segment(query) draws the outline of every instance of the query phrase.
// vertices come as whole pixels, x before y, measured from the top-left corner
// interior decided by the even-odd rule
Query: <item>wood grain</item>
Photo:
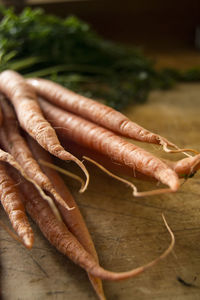
[[[164,213],[169,224],[175,235],[176,243],[174,253],[158,265],[137,278],[118,283],[104,282],[105,292],[109,300],[125,300],[133,299],[137,300],[157,299],[166,300],[189,299],[193,300],[200,299],[200,178],[198,174],[193,178],[187,181],[176,194],[164,195],[133,200],[130,189],[107,176],[87,163],[91,176],[91,182],[87,191],[82,196],[78,192],[78,185],[71,179],[66,180],[83,213],[95,243],[102,265],[109,269],[119,271],[126,270],[146,263],[160,254],[169,245],[169,237],[160,214]],[[41,299],[60,300],[64,299],[71,300],[77,299],[86,300],[96,299],[85,273],[49,245],[33,223],[35,235],[35,246],[30,252],[14,241],[0,227],[0,259],[2,299],[8,300],[12,299],[29,300]],[[148,103],[139,106],[129,107],[125,112],[130,118],[151,130],[156,132],[172,140],[182,147],[192,147],[200,151],[200,120],[199,116],[200,108],[200,84],[195,84],[177,85],[172,91],[156,91],[151,94]],[[150,145],[143,145],[149,150],[160,156],[174,159],[182,156],[166,155],[157,147]],[[137,181],[138,189],[143,190],[152,187],[151,183]],[[1,209],[1,220],[8,224],[7,218]],[[192,285],[187,286],[180,282],[179,278]],[[69,169],[73,170],[74,166],[68,163]]]

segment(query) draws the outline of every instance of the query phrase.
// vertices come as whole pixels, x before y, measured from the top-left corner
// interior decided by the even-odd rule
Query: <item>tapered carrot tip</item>
[[[104,292],[101,279],[98,278],[93,276],[88,273],[88,276],[93,287],[99,300],[107,300],[105,295]]]
[[[34,241],[34,237],[33,234],[26,234],[23,238],[23,242],[25,246],[27,249],[31,249],[33,246]]]
[[[189,175],[197,171],[200,167],[200,154],[197,155],[192,157],[186,158],[183,159],[178,161],[173,164],[173,168],[177,174],[184,174]]]
[[[6,225],[0,220],[0,225],[13,239],[22,244],[27,248],[30,249],[32,248],[34,240],[34,236],[33,232],[28,233],[24,234],[24,236],[22,238],[20,237],[10,230],[8,226]]]
[[[157,195],[165,193],[173,192],[177,190],[179,186],[179,182],[175,184],[174,185],[175,187],[173,191],[171,188],[163,189],[159,189],[148,191],[142,192],[138,192],[137,187],[131,182],[125,179],[114,174],[101,165],[97,162],[90,158],[86,156],[83,156],[83,158],[92,163],[102,170],[104,172],[110,176],[124,183],[132,188],[134,197],[143,197],[148,196]],[[171,170],[169,170],[170,172],[171,174]],[[175,173],[175,177],[177,177],[176,175]],[[174,171],[173,174],[174,176]],[[173,184],[173,180],[172,183]]]
[[[81,169],[84,173],[86,177],[86,180],[84,186],[83,185],[79,191],[81,193],[82,193],[87,189],[89,182],[89,174],[86,168],[82,162],[77,158],[73,155],[67,152],[63,149],[63,151],[61,151],[59,155],[55,155],[59,158],[65,161],[72,161],[76,163]]]
[[[158,257],[152,261],[142,266],[132,270],[124,272],[119,273],[111,272],[113,271],[108,271],[99,266],[100,265],[96,266],[93,265],[91,269],[87,271],[97,277],[102,279],[107,280],[117,281],[135,277],[152,267],[156,265],[158,262],[162,260],[170,254],[175,244],[175,239],[174,235],[167,222],[163,214],[162,216],[163,220],[166,227],[169,233],[171,238],[171,242],[168,248]]]
[[[169,169],[160,172],[160,178],[163,180],[159,180],[163,183],[169,186],[172,192],[176,192],[178,189],[180,185],[180,182],[178,176],[173,170]]]

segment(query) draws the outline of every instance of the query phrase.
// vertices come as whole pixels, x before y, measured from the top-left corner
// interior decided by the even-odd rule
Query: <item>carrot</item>
[[[137,171],[145,175],[155,178],[170,187],[171,191],[176,191],[179,186],[179,182],[177,174],[162,161],[146,151],[124,140],[112,132],[73,114],[64,111],[41,99],[38,101],[46,117],[57,130],[58,133],[70,139],[79,144],[101,153],[109,157],[118,163],[128,166]]]
[[[59,209],[64,222],[83,247],[94,257],[98,263],[98,257],[92,240],[86,225],[79,209],[74,199],[68,189],[65,183],[55,170],[52,169],[43,165],[41,167],[42,169],[48,177],[55,187],[58,193],[67,201],[69,205],[75,207],[75,209],[71,211],[66,210],[65,208],[59,205],[58,206]],[[43,160],[46,162],[52,163],[51,157],[39,144],[35,142],[32,138],[28,137],[29,145],[34,156],[38,161]],[[106,299],[104,294],[101,280],[89,274],[88,275],[90,280],[100,300],[104,300]]]
[[[89,273],[94,276],[106,280],[110,280],[115,281],[122,280],[136,276],[153,266],[158,262],[164,258],[172,251],[175,241],[174,236],[172,232],[164,219],[165,224],[170,234],[171,238],[171,242],[169,247],[160,256],[149,263],[143,266],[127,272],[116,273],[114,272],[108,271],[99,266],[95,259],[85,250],[75,237],[67,228],[64,223],[60,222],[56,219],[47,203],[42,199],[38,193],[30,183],[22,179],[19,183],[20,188],[25,197],[24,200],[26,209],[30,215],[33,220],[37,223],[44,235],[51,244],[56,247],[57,250],[70,258],[73,262],[77,264],[84,269]]]
[[[178,161],[171,161],[165,160],[165,161],[178,175],[182,177],[183,176],[189,177],[191,176],[200,169],[200,154],[198,154],[198,155],[182,159]]]
[[[6,226],[0,219],[0,225],[13,239],[20,243],[24,245],[23,241],[22,241],[20,237],[19,239],[19,236],[15,234],[12,230],[10,230],[8,226]]]
[[[6,162],[12,166],[17,170],[19,171],[21,175],[34,185],[39,192],[43,199],[44,199],[48,202],[51,207],[52,210],[58,219],[61,220],[60,214],[59,213],[53,201],[49,196],[45,194],[38,184],[32,179],[28,176],[24,170],[13,157],[11,154],[0,149],[0,161],[2,161]],[[9,142],[6,136],[4,131],[0,131],[0,143],[5,149],[9,149]]]
[[[56,191],[47,176],[43,173],[35,159],[34,159],[30,150],[25,140],[21,135],[18,126],[18,122],[16,118],[15,114],[12,108],[5,99],[1,98],[0,100],[0,104],[2,108],[5,119],[4,117],[3,127],[0,130],[0,136],[2,140],[7,139],[8,143],[7,144],[7,151],[12,154],[12,155],[16,160],[23,168],[27,175],[35,181],[40,187],[46,191],[50,192],[60,204],[64,206],[68,209],[71,209],[60,196]],[[6,137],[2,137],[5,133]],[[4,145],[5,147],[5,142]]]
[[[180,152],[189,151],[194,152],[194,149],[180,149],[174,144],[163,137],[157,134],[151,132],[137,124],[133,122],[121,113],[103,104],[97,102],[93,100],[80,95],[63,87],[58,84],[45,79],[37,78],[31,78],[26,80],[35,90],[39,95],[45,98],[51,102],[68,111],[70,111],[81,116],[114,132],[122,136],[145,142],[157,144],[161,144],[166,152]],[[166,147],[169,146],[174,148],[177,150],[171,150]]]
[[[80,191],[83,192],[88,185],[89,175],[84,165],[75,157],[69,153],[61,146],[54,129],[51,126],[44,117],[39,106],[37,102],[37,97],[32,87],[26,83],[22,76],[15,72],[10,70],[6,70],[0,74],[0,90],[12,103],[14,107],[20,124],[22,128],[38,142],[44,149],[48,151],[52,154],[63,160],[71,160],[77,163],[86,175],[87,180],[84,189]]]
[[[147,181],[151,181],[156,180],[151,177],[147,176],[146,176],[137,171],[130,167],[116,162],[104,155],[91,149],[89,149],[78,144],[68,139],[64,135],[59,137],[63,146],[69,149],[71,153],[76,156],[76,157],[81,158],[84,156],[90,157],[91,158],[100,164],[118,174],[123,175],[130,177],[134,177],[134,178],[143,180]]]
[[[153,181],[153,178],[144,175],[139,172],[135,171],[133,174],[133,170],[131,167],[120,164],[113,161],[108,157],[85,147],[79,145],[75,143],[70,140],[66,139],[66,137],[61,137],[61,141],[63,146],[68,148],[75,156],[80,157],[86,156],[91,158],[100,164],[118,174],[123,175],[130,177],[135,176],[135,178],[147,181]],[[200,169],[200,153],[198,155],[181,159],[182,160],[174,161],[163,159],[160,159],[178,174],[179,178],[181,178],[184,176],[189,177],[191,176]]]
[[[25,213],[24,206],[21,200],[21,195],[17,187],[15,182],[13,180],[8,174],[6,170],[6,167],[1,161],[0,166],[0,194],[1,202],[9,218],[12,225],[12,226],[22,240],[24,244],[27,248],[32,248],[34,236],[31,228]]]
[[[161,193],[169,193],[169,189],[159,189],[151,191],[143,192],[138,192],[136,185],[126,179],[123,178],[118,176],[110,171],[111,170],[106,169],[103,165],[97,162],[89,157],[85,156],[83,156],[83,160],[84,159],[90,162],[96,166],[100,169],[105,173],[111,177],[125,184],[131,188],[133,192],[134,193],[132,193],[134,197],[143,197],[151,195],[156,195]]]

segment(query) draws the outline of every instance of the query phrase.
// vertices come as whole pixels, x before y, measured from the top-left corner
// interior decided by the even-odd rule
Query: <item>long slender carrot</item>
[[[74,199],[68,189],[65,183],[55,170],[41,164],[42,171],[43,170],[53,184],[57,191],[69,205],[75,207],[75,209],[71,211],[66,210],[63,206],[57,205],[60,211],[64,222],[83,247],[95,258],[98,263],[98,258],[93,242],[86,225],[79,209]],[[38,161],[42,159],[46,162],[52,163],[50,155],[37,143],[32,138],[28,137],[29,145],[34,156]],[[88,274],[90,280],[100,300],[106,300],[103,290],[102,283],[100,279]]]
[[[16,160],[23,168],[28,176],[34,180],[40,187],[46,191],[50,192],[60,204],[64,206],[68,209],[71,209],[67,204],[62,198],[56,191],[48,178],[42,171],[40,167],[36,161],[33,157],[31,152],[25,140],[20,133],[18,126],[18,122],[16,118],[15,114],[12,108],[8,103],[5,98],[0,98],[0,105],[1,105],[4,117],[4,120],[2,128],[0,128],[0,137],[2,140],[5,139],[4,134],[6,135],[7,145],[7,151],[12,154],[12,155]],[[5,147],[5,142],[4,145]]]
[[[123,165],[125,164],[118,163],[111,159],[107,156],[100,153],[94,150],[87,148],[68,139],[67,138],[67,137],[63,135],[64,136],[60,136],[60,139],[62,144],[64,148],[68,148],[72,154],[81,159],[84,155],[91,158],[97,162],[110,170],[111,170],[119,175],[124,175],[130,177],[134,177],[134,178],[143,180],[147,181],[151,181],[155,180],[153,177],[147,176],[139,172],[128,166]]]
[[[71,160],[77,163],[83,171],[87,178],[85,186],[82,192],[86,189],[89,179],[89,175],[84,165],[75,157],[66,151],[64,149],[61,145],[54,130],[44,117],[39,106],[37,102],[37,97],[32,87],[28,84],[27,84],[22,76],[15,72],[10,70],[6,70],[0,74],[0,91],[7,96],[12,103],[14,107],[20,124],[23,129],[35,139],[44,149],[48,151],[52,154],[63,160]]]
[[[172,191],[176,191],[179,186],[179,182],[177,174],[163,162],[159,159],[146,151],[124,140],[112,132],[73,114],[64,111],[41,99],[39,99],[40,105],[46,117],[56,129],[59,134],[66,136],[77,143],[101,153],[109,157],[115,161],[124,165],[129,166],[134,170],[151,177],[153,177],[165,184],[169,186]]]
[[[190,151],[194,152],[194,149],[180,149],[173,143],[169,141],[165,138],[148,130],[133,122],[121,113],[103,104],[97,102],[91,99],[87,98],[59,85],[59,84],[44,79],[38,78],[28,78],[27,82],[34,87],[36,92],[41,96],[47,99],[54,104],[55,104],[62,108],[72,112],[81,116],[82,117],[113,131],[122,136],[145,142],[163,145],[163,149],[167,152],[179,152]],[[167,149],[167,145],[176,149],[176,150]]]
[[[44,199],[48,202],[52,209],[52,210],[58,219],[61,220],[61,218],[57,208],[54,203],[52,199],[47,195],[44,192],[40,187],[33,179],[29,177],[21,166],[14,158],[11,154],[0,149],[0,161],[2,161],[6,162],[15,168],[15,169],[19,171],[21,175],[34,185],[39,192],[43,199]],[[4,131],[0,131],[0,141],[1,147],[2,145],[4,149],[9,149],[9,142],[6,136]]]
[[[143,266],[130,271],[124,272],[119,273],[106,270],[99,266],[95,259],[85,250],[75,237],[67,228],[63,223],[58,221],[55,217],[47,203],[43,200],[33,186],[28,182],[22,179],[19,184],[20,188],[22,192],[25,196],[25,206],[32,219],[37,223],[44,235],[51,244],[56,247],[58,251],[69,257],[73,262],[77,264],[84,269],[89,273],[96,277],[106,280],[118,281],[137,276],[148,269],[156,264],[161,260],[165,258],[172,250],[174,246],[175,241],[174,236],[172,232],[164,219],[165,224],[170,234],[171,238],[171,242],[168,248],[158,257],[149,263]]]
[[[120,175],[124,175],[130,177],[135,176],[135,178],[147,181],[153,181],[153,178],[140,173],[141,172],[134,171],[130,166],[125,166],[121,164],[111,160],[110,158],[95,151],[82,146],[75,143],[65,137],[60,138],[63,146],[69,149],[71,153],[80,158],[86,156],[91,158],[100,164],[116,173]],[[196,172],[200,169],[200,154],[197,155],[181,159],[177,161],[172,161],[164,159],[161,159],[162,161],[175,171],[180,178],[184,176],[190,176]]]
[[[18,235],[22,240],[24,244],[27,248],[31,248],[32,247],[34,238],[32,230],[27,218],[25,211],[24,206],[21,200],[21,195],[17,187],[15,182],[13,180],[8,174],[6,168],[8,167],[3,164],[5,163],[0,162],[0,196],[1,202],[9,218],[13,228],[17,233]]]

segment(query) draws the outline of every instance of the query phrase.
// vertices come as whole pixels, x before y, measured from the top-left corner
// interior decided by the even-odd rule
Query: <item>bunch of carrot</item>
[[[117,273],[105,270],[99,265],[97,253],[81,214],[75,202],[62,179],[53,168],[50,154],[64,161],[73,161],[78,164],[85,174],[86,180],[80,191],[82,192],[86,189],[89,182],[89,174],[83,163],[73,154],[68,152],[61,144],[60,140],[65,144],[74,143],[75,153],[85,155],[88,150],[90,156],[97,159],[101,165],[93,161],[110,175],[123,180],[104,168],[119,166],[123,172],[128,172],[134,177],[153,178],[169,187],[147,192],[138,192],[136,186],[132,184],[134,196],[139,196],[178,191],[180,183],[179,177],[183,175],[190,175],[197,171],[200,165],[200,154],[191,149],[180,149],[166,139],[145,129],[129,120],[122,114],[104,105],[76,94],[52,82],[41,79],[25,79],[14,71],[7,70],[0,74],[0,90],[1,94],[0,103],[0,144],[3,150],[0,149],[0,193],[1,202],[21,242],[28,248],[32,248],[34,236],[25,213],[26,210],[38,225],[45,236],[60,252],[67,256],[74,262],[86,270],[99,299],[105,299],[102,286],[101,279],[118,280],[136,276],[162,259],[170,252],[174,244],[174,237],[164,218],[164,220],[171,237],[171,242],[169,247],[162,255],[146,265],[127,272]],[[168,152],[184,152],[188,157],[176,162],[164,161],[146,151],[123,139],[123,137],[160,145]],[[198,155],[192,156],[188,152],[193,152]]]

